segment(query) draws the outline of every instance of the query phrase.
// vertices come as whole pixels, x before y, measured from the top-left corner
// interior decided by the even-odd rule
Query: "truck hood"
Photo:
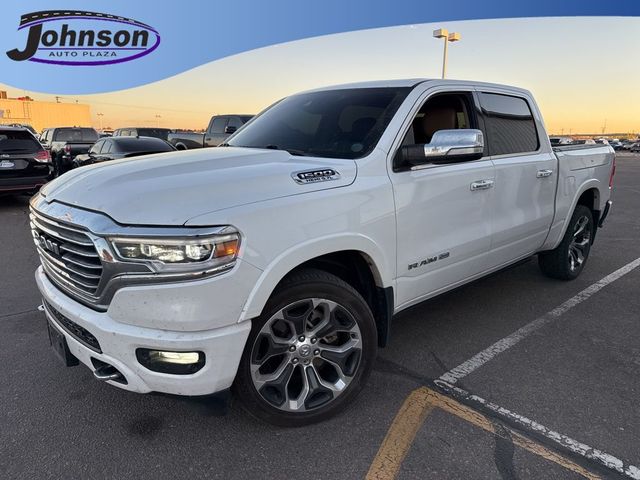
[[[54,201],[106,214],[118,223],[134,225],[183,225],[192,217],[232,207],[288,196],[350,185],[355,180],[357,169],[354,161],[310,157],[292,156],[287,151],[276,150],[223,147],[159,154],[107,162],[73,170],[46,185],[41,191],[47,202]],[[333,170],[336,174],[330,177],[319,174],[321,179],[309,174],[302,182],[297,174],[301,172],[325,172]]]

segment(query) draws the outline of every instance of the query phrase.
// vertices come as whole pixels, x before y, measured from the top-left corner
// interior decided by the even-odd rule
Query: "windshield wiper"
[[[218,147],[225,147],[246,148],[267,149],[287,151],[290,154],[296,156],[309,156],[309,154],[302,150],[290,148],[280,148],[279,146],[272,144],[267,145],[263,147],[256,146],[236,145],[232,145],[228,143],[218,144]]]
[[[261,148],[278,150],[282,150],[286,151],[292,155],[299,156],[308,156],[307,152],[306,152],[302,150],[290,148],[280,148],[279,146],[272,144],[271,144]]]

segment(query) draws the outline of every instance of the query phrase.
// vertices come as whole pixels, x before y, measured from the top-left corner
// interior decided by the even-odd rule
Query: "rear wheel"
[[[550,277],[565,280],[572,280],[578,277],[585,265],[589,255],[594,226],[592,213],[590,209],[582,205],[577,205],[566,232],[560,245],[552,251],[540,253],[538,256],[540,268],[544,274]]]
[[[371,371],[372,363],[375,357],[377,341],[375,323],[368,305],[355,289],[335,276],[319,270],[305,270],[290,276],[269,300],[262,316],[254,320],[234,386],[235,394],[251,414],[270,423],[285,426],[300,426],[324,420],[340,412],[350,404],[362,388]]]

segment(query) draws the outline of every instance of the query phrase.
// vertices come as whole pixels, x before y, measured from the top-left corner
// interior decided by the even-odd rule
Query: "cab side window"
[[[489,152],[491,156],[510,154],[518,154],[534,152],[538,150],[539,146],[538,134],[532,112],[526,100],[522,98],[508,95],[489,93],[480,93],[480,99],[488,137]]]
[[[430,143],[435,132],[441,130],[476,128],[471,121],[470,110],[470,98],[468,94],[440,94],[429,98],[423,105],[417,113],[413,120],[412,124],[402,142],[402,146],[426,144]]]

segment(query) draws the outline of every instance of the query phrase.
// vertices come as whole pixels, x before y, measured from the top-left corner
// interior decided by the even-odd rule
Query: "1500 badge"
[[[292,177],[297,183],[301,184],[305,184],[321,182],[326,181],[337,180],[340,178],[340,174],[336,171],[327,167],[326,169],[321,169],[297,172],[292,173]]]
[[[432,256],[422,260],[408,265],[408,270],[410,270],[428,265],[439,260],[445,259],[450,256],[450,252],[445,252],[438,255]]]

